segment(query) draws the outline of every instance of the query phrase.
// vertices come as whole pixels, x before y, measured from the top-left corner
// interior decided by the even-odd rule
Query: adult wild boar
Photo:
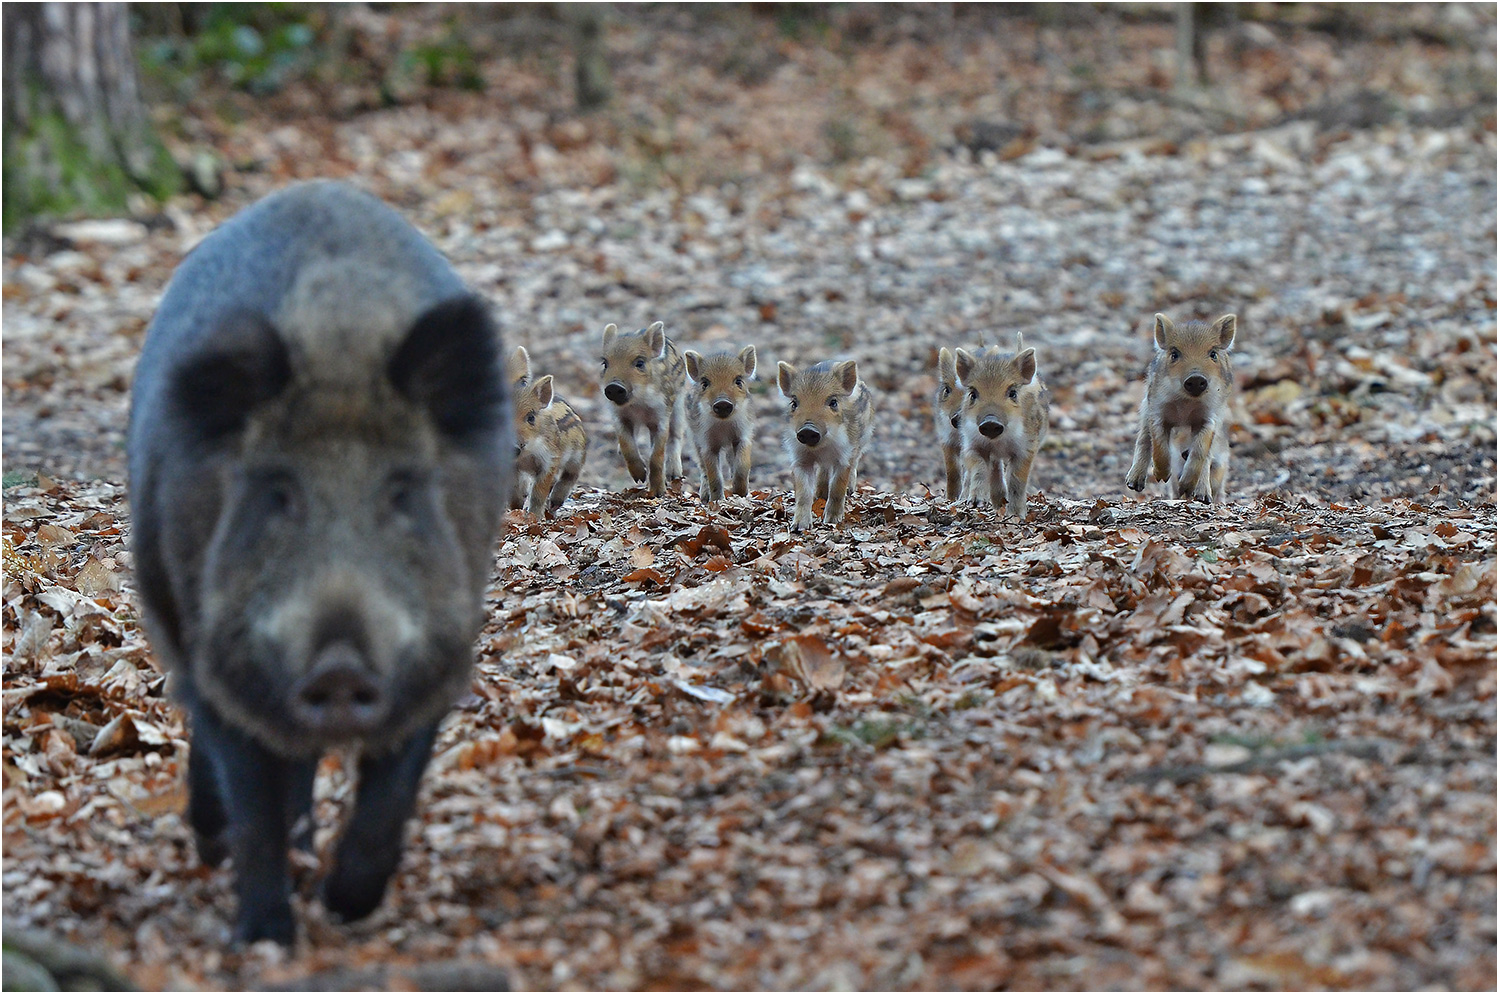
[[[293,827],[310,812],[315,766],[326,749],[345,744],[359,747],[357,798],[321,894],[325,906],[343,920],[359,919],[377,907],[400,857],[403,831],[441,718],[468,685],[500,518],[511,484],[512,434],[500,341],[486,310],[431,244],[387,206],[347,185],[317,181],[269,196],[210,233],[179,265],[150,327],[135,377],[128,441],[136,578],[154,647],[169,668],[190,720],[189,815],[202,860],[211,865],[232,856],[239,904],[236,939],[294,941],[287,854]]]

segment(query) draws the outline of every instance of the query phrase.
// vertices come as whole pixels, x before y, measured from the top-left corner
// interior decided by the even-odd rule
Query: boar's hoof
[[[321,899],[325,908],[342,922],[347,923],[365,918],[379,906],[384,896],[390,874],[369,868],[351,869],[341,862],[323,885]]]
[[[255,910],[243,908],[237,922],[234,937],[236,943],[247,946],[261,940],[270,940],[287,947],[294,946],[296,930],[295,922],[289,902],[283,900],[278,907]]]
[[[211,868],[221,866],[229,856],[229,850],[226,833],[222,831],[216,834],[211,835],[195,830],[194,835],[195,846],[198,857],[203,866]]]

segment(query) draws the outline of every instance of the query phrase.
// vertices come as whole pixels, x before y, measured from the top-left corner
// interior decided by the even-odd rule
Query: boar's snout
[[[992,417],[988,417],[981,421],[978,427],[980,432],[987,438],[992,439],[999,437],[1004,431],[1004,424],[1000,421]]]
[[[1192,374],[1183,381],[1183,388],[1190,395],[1195,397],[1200,396],[1205,392],[1208,386],[1208,380],[1203,374]]]
[[[822,435],[818,429],[810,424],[806,424],[797,432],[796,437],[798,441],[805,445],[810,447],[815,446],[820,442]]]
[[[617,380],[609,383],[604,389],[605,396],[612,402],[617,405],[624,405],[628,399],[628,392],[624,384]]]
[[[725,399],[720,399],[715,401],[712,407],[714,414],[721,419],[730,417],[734,410],[734,405],[732,401]]]
[[[309,730],[325,736],[354,737],[369,734],[384,720],[387,712],[387,699],[366,667],[363,657],[354,646],[345,641],[324,648],[318,655],[311,670],[294,688],[292,707],[298,718]]]

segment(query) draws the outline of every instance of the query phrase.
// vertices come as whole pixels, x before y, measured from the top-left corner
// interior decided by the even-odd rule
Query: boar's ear
[[[554,399],[554,379],[552,375],[546,375],[537,380],[531,388],[542,409],[550,407]]]
[[[1210,329],[1218,335],[1220,347],[1227,350],[1231,349],[1235,338],[1237,321],[1235,314],[1226,314],[1215,321]]]
[[[1175,331],[1175,326],[1171,319],[1160,313],[1155,313],[1154,318],[1154,340],[1157,348],[1166,349],[1168,337]]]
[[[738,357],[742,364],[747,376],[754,377],[757,369],[757,361],[756,350],[753,345],[747,345],[738,353]]]
[[[507,366],[507,378],[510,383],[517,385],[524,385],[530,380],[531,370],[528,353],[524,346],[518,346],[508,361]]]
[[[602,347],[607,350],[614,341],[618,332],[617,326],[613,323],[609,323],[604,327],[602,335]]]
[[[959,382],[965,381],[977,362],[974,356],[963,348],[957,348],[954,352],[955,373]]]
[[[683,356],[689,378],[696,381],[699,377],[703,357],[695,351],[688,350],[683,353]]]
[[[836,363],[831,371],[840,382],[842,388],[845,393],[852,392],[858,380],[857,365],[854,360]]]
[[[1035,348],[1029,348],[1022,351],[1016,358],[1016,366],[1023,383],[1028,384],[1032,382],[1036,372]]]
[[[660,358],[665,355],[667,340],[664,331],[664,322],[658,321],[650,325],[646,331],[646,344],[648,349],[655,357]]]
[[[465,295],[436,304],[417,319],[387,364],[387,377],[401,394],[430,413],[442,433],[464,443],[503,424],[505,417],[506,386],[501,376],[500,341],[484,303],[475,295]]]
[[[954,352],[946,347],[942,347],[939,352],[938,367],[938,375],[940,384],[950,386],[957,385],[957,376]]]
[[[779,390],[784,396],[790,399],[792,395],[791,391],[796,371],[794,367],[783,361],[778,362],[777,379]]]
[[[260,314],[241,310],[223,317],[210,340],[198,351],[180,360],[171,376],[171,400],[201,441],[212,443],[241,431],[254,411],[280,394],[290,381],[292,373],[289,350],[275,328]]]

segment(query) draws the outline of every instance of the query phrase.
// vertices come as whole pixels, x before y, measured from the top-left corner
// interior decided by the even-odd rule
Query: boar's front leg
[[[1010,464],[1007,469],[1006,492],[1007,516],[1012,515],[1023,522],[1028,516],[1027,495],[1030,474],[1034,459],[1034,454],[1026,453]]]
[[[748,496],[748,483],[752,460],[749,440],[747,439],[737,444],[734,449],[734,464],[732,493],[739,496]]]
[[[647,469],[637,447],[634,425],[621,421],[617,429],[617,438],[620,452],[626,464],[627,469],[631,476],[637,483],[644,482],[647,477]]]
[[[1151,464],[1153,443],[1149,422],[1143,416],[1138,430],[1132,463],[1128,471],[1126,481],[1127,487],[1137,492],[1145,488],[1147,471]]]
[[[359,778],[355,808],[337,850],[333,871],[324,884],[322,898],[325,907],[347,923],[365,917],[380,904],[389,880],[399,864],[406,822],[414,809],[420,779],[430,757],[438,726],[435,722],[389,753],[362,756],[359,763]]]
[[[1210,424],[1193,436],[1187,452],[1187,457],[1174,481],[1177,496],[1213,503],[1212,486],[1209,464],[1216,434],[1214,426]]]
[[[228,834],[239,907],[234,938],[244,944],[268,938],[288,946],[295,940],[295,925],[290,904],[290,885],[287,856],[290,797],[298,766],[275,755],[244,734],[224,724],[209,708],[201,705],[192,711],[193,745],[202,774],[190,774],[192,789],[200,798],[210,774],[215,795],[190,802],[190,815],[198,832],[212,828],[213,805],[217,801]]]
[[[793,466],[794,499],[794,512],[790,531],[797,532],[811,527],[813,518],[812,511],[814,501],[815,479],[814,472],[809,468]]]
[[[682,450],[686,434],[685,395],[679,394],[674,401],[668,427],[669,437],[665,463],[665,474],[674,479],[683,477]]]
[[[946,475],[946,493],[948,502],[958,501],[962,484],[961,477],[960,453],[957,447],[949,446],[945,444],[942,448],[944,458]]]
[[[829,489],[829,495],[826,501],[823,518],[824,523],[833,524],[840,522],[844,516],[846,499],[852,473],[852,467],[844,467],[833,476]]]
[[[665,494],[666,488],[665,483],[670,440],[670,433],[668,425],[663,425],[651,434],[652,451],[650,457],[648,476],[648,493],[652,496],[661,496]]]
[[[700,500],[705,503],[718,502],[724,498],[724,489],[721,468],[721,453],[704,446],[700,453],[702,479],[700,489]]]

